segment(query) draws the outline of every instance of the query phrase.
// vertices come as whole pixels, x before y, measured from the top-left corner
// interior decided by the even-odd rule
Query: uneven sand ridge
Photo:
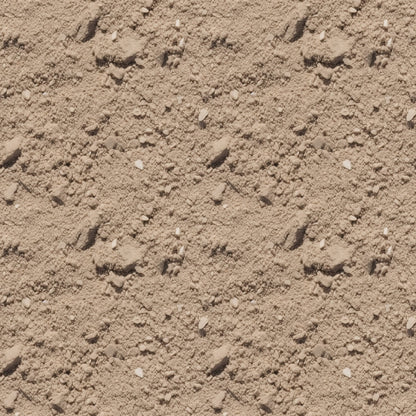
[[[67,1],[2,0],[0,12],[0,415],[32,416],[61,414],[87,416],[225,415],[352,416],[416,415],[414,358],[416,318],[415,270],[416,66],[416,4],[410,0],[210,1],[169,0]]]

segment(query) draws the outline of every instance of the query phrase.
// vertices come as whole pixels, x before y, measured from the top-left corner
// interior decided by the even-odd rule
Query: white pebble
[[[22,304],[24,308],[29,309],[31,305],[31,300],[28,298],[23,298],[22,300]]]
[[[114,31],[111,35],[111,40],[114,41],[117,39],[117,33],[118,35],[117,31]]]
[[[411,316],[413,317],[408,318],[406,325],[406,329],[409,330],[413,328],[413,327],[416,323],[416,318],[415,316]]]
[[[319,40],[322,41],[325,39],[325,33],[326,35],[325,31],[322,31],[319,35]]]
[[[135,165],[138,169],[143,170],[143,161],[141,160],[136,160],[135,163]]]
[[[230,299],[230,305],[235,309],[237,309],[239,305],[239,302],[237,298],[234,298]]]
[[[326,240],[324,239],[322,239],[319,243],[319,248],[322,249],[325,247]]]
[[[343,375],[349,378],[351,378],[351,374],[352,376],[350,368],[344,368],[342,371]]]
[[[351,162],[350,160],[344,160],[342,163],[343,167],[349,170],[351,170],[352,167]]]
[[[406,121],[409,122],[413,120],[413,119],[416,115],[416,109],[414,108],[410,109],[409,109],[406,116]]]
[[[175,235],[178,236],[180,236],[181,232],[180,228],[178,226],[175,231]]]
[[[178,18],[175,23],[175,27],[178,28],[180,27],[180,21]]]
[[[111,243],[111,248],[114,249],[117,247],[117,239],[114,239]]]
[[[139,376],[137,377],[143,378],[143,369],[141,368],[136,368],[134,371],[136,376]]]
[[[383,26],[384,28],[388,28],[389,24],[387,19],[386,18],[383,22]]]
[[[206,317],[201,317],[198,324],[198,329],[201,330],[205,328],[205,327],[208,323],[208,318]]]
[[[234,101],[238,100],[239,96],[239,94],[237,90],[233,90],[230,92],[230,96]]]
[[[383,231],[383,235],[386,236],[387,236],[389,231],[387,227],[385,227]]]
[[[26,100],[28,100],[26,101],[30,100],[31,96],[31,94],[29,90],[24,90],[22,93],[22,97]]]
[[[392,49],[393,43],[393,39],[391,38],[389,38],[387,42],[387,48]]]
[[[202,109],[201,109],[199,113],[198,120],[200,122],[204,121],[205,119],[208,115],[208,110],[204,108]]]

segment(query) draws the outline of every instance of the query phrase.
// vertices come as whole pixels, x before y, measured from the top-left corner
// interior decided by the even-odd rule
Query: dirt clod
[[[223,403],[225,399],[227,393],[225,390],[221,390],[212,398],[211,403],[211,407],[216,411],[221,411],[223,407]]]
[[[13,411],[15,407],[15,403],[18,397],[19,392],[16,390],[14,390],[7,394],[3,401],[3,406],[5,410],[9,412]]]
[[[23,141],[20,137],[16,137],[13,139],[5,141],[0,149],[0,166],[7,166],[13,164],[17,160],[21,153],[21,148]]]
[[[21,361],[22,357],[23,346],[21,344],[17,344],[3,351],[0,357],[0,374],[8,374],[13,372],[17,368]]]
[[[209,360],[208,367],[209,365],[208,372],[210,374],[215,375],[221,372],[227,365],[229,363],[231,350],[231,344],[225,344],[220,347],[212,351]]]

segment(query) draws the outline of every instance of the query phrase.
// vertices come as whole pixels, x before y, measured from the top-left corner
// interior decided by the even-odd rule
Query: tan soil
[[[415,3],[409,0],[257,1],[124,0],[80,1],[2,0],[0,7],[0,356],[0,414],[31,416],[56,414],[113,416],[194,415],[350,415],[416,415],[416,373],[414,328],[416,324],[415,263],[415,194],[416,46]]]

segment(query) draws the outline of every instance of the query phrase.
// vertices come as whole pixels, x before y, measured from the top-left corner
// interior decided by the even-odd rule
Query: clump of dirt
[[[414,356],[416,315],[415,276],[415,119],[416,115],[415,4],[409,0],[255,1],[119,0],[49,2],[3,0],[0,10],[0,334],[0,413],[20,415],[248,415],[415,415],[414,387],[415,369]]]

